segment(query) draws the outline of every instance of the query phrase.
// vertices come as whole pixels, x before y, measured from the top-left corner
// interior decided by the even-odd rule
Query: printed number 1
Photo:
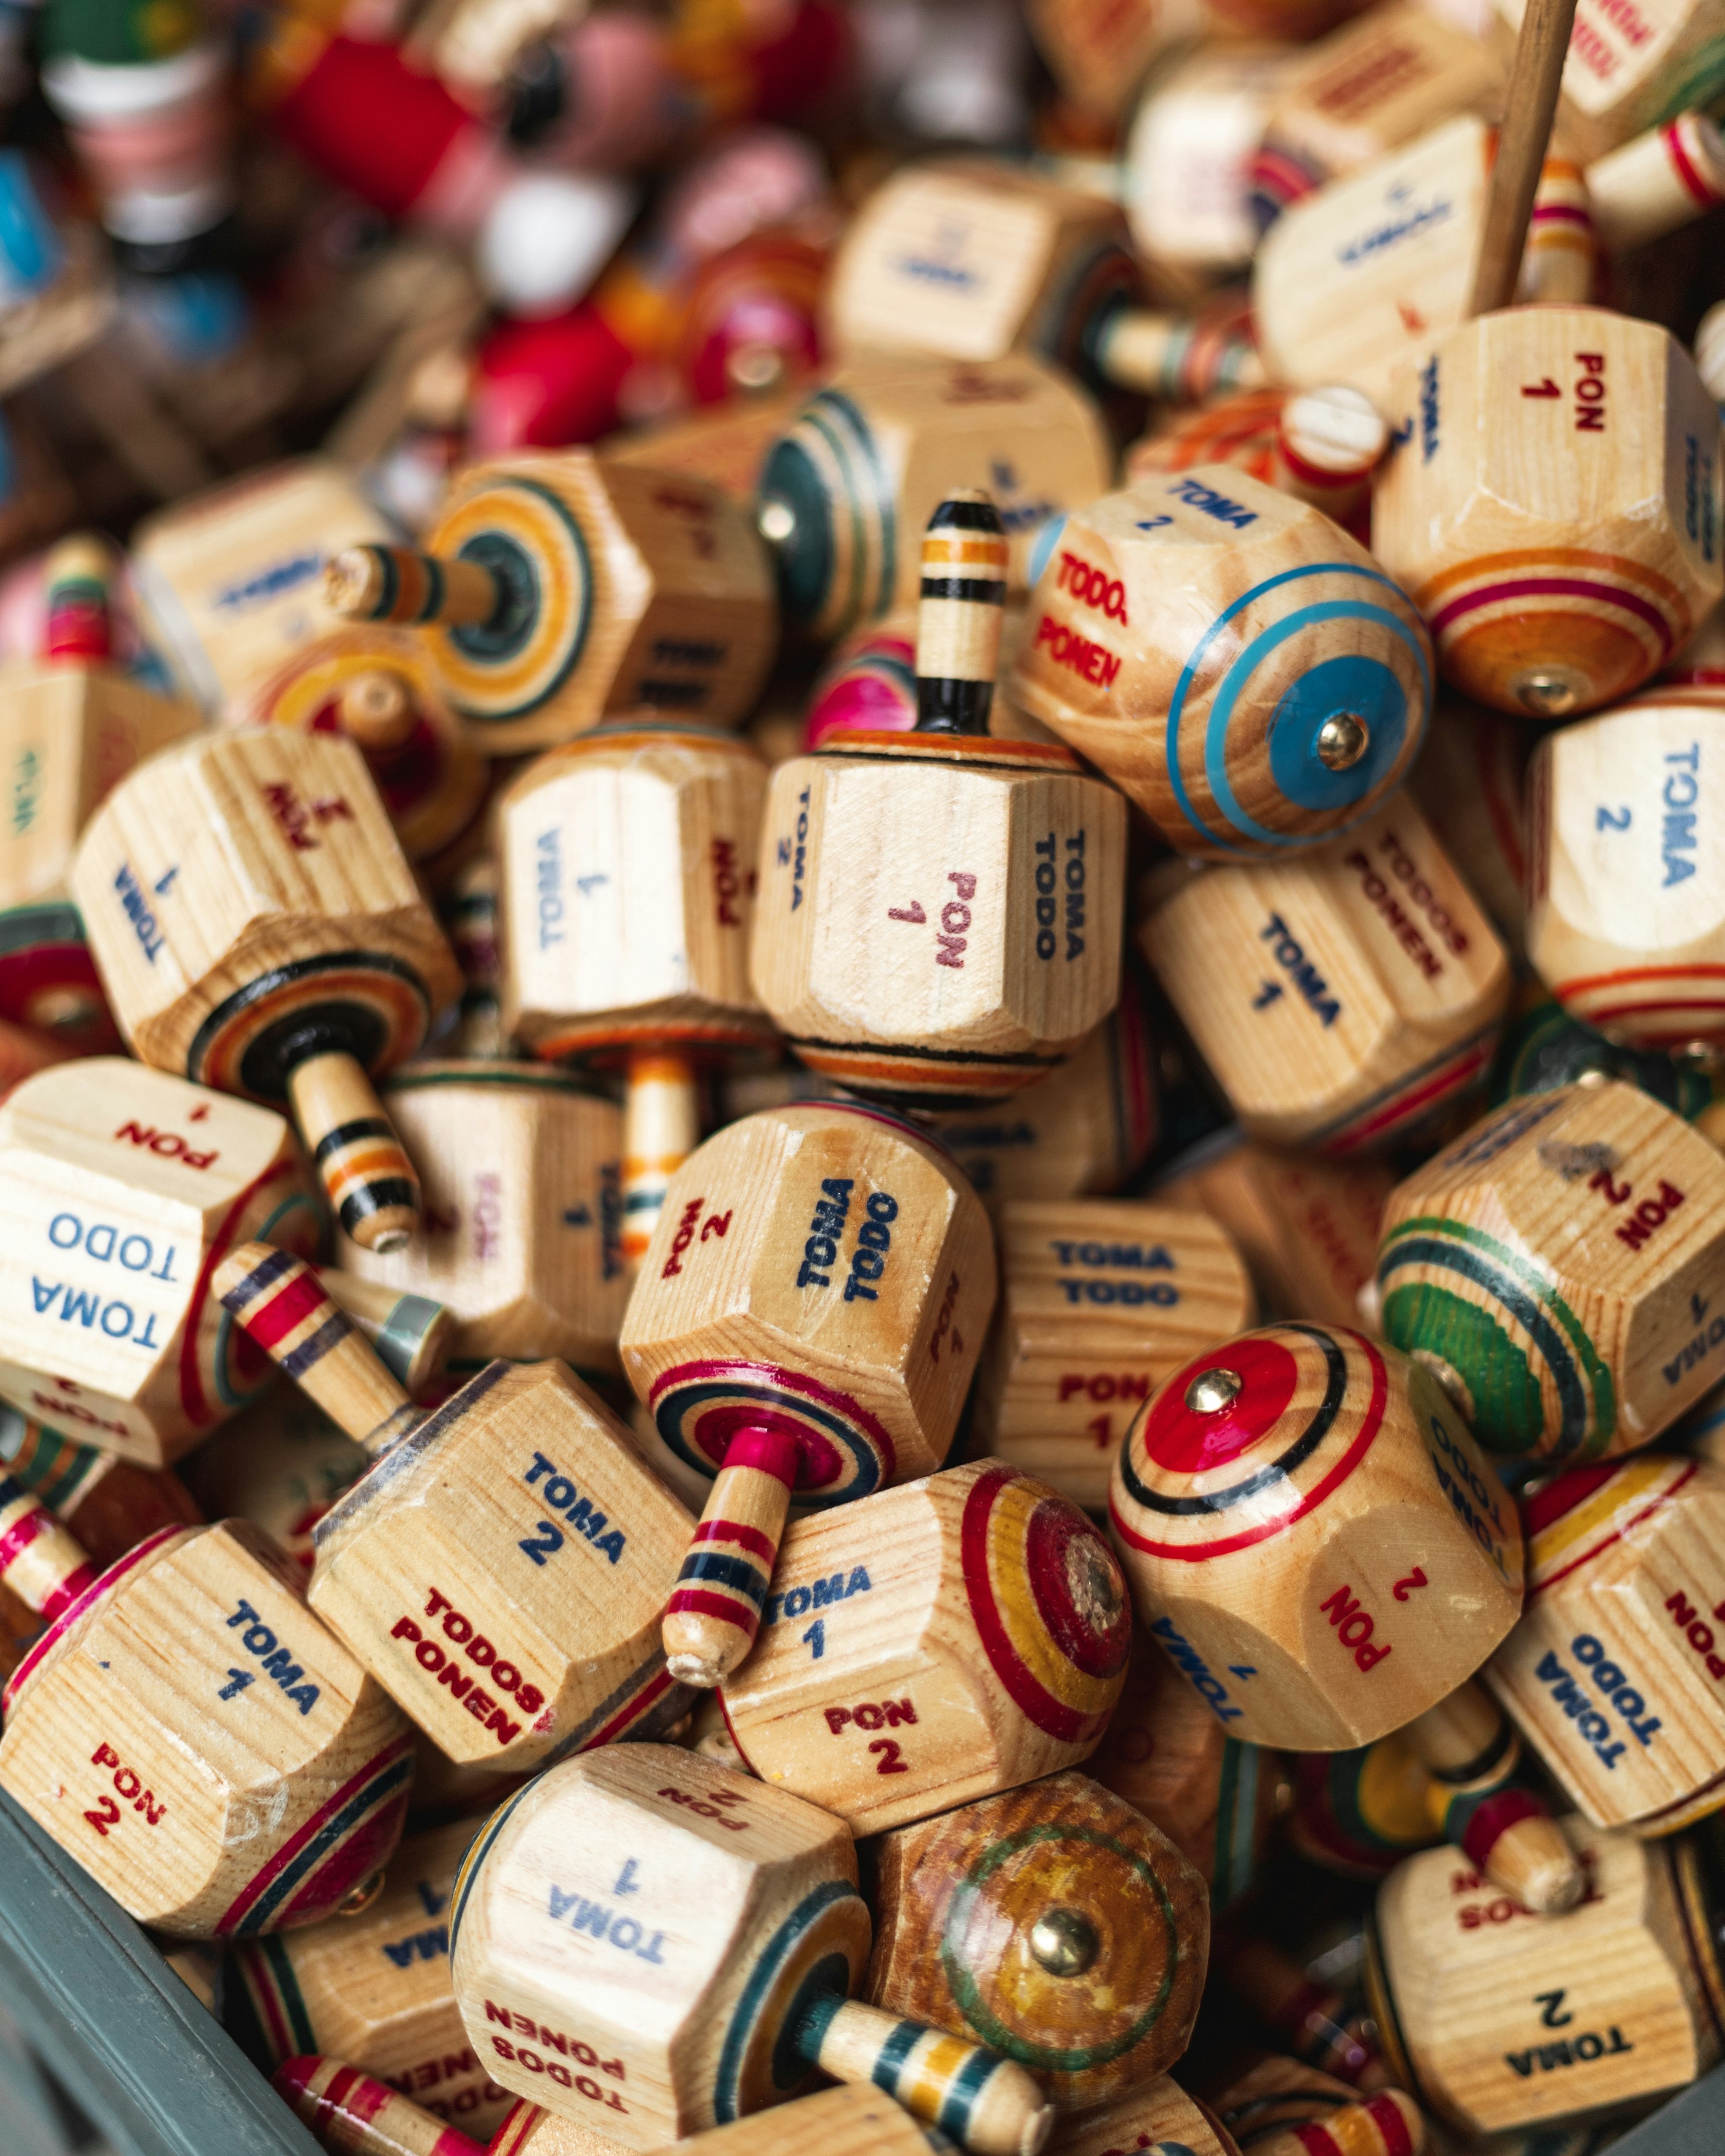
[[[230,1681],[218,1691],[218,1698],[226,1701],[233,1698],[254,1681],[254,1673],[229,1667],[226,1673]]]
[[[816,1620],[807,1631],[800,1636],[799,1643],[809,1644],[811,1647],[813,1659],[818,1660],[823,1657],[824,1647],[824,1620]]]

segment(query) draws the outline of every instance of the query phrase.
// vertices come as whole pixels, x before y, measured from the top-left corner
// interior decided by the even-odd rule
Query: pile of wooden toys
[[[113,1896],[328,2148],[361,2156],[586,2156],[685,2146],[734,2155],[1589,2156],[1725,2059],[1725,0],[410,0],[49,1],[0,19],[0,1795]]]

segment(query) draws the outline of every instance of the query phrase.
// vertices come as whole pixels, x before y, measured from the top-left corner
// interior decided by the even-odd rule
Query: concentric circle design
[[[285,1096],[287,1073],[300,1057],[327,1049],[352,1053],[370,1072],[385,1071],[412,1053],[425,1035],[431,1013],[430,993],[415,969],[390,953],[352,950],[322,953],[289,963],[249,982],[208,1014],[187,1050],[184,1075],[212,1088],[278,1105]]]
[[[747,1978],[726,2029],[715,2080],[713,2106],[716,2121],[722,2125],[779,2101],[808,2076],[812,2069],[796,2048],[797,2032],[806,2012],[823,1999],[848,1995],[866,1968],[872,1929],[866,1907],[853,1886],[844,1881],[829,1881],[814,1888],[786,1917],[766,1943]]]
[[[1109,1509],[1117,1533],[1135,1550],[1178,1562],[1201,1563],[1254,1546],[1286,1531],[1326,1502],[1360,1466],[1382,1425],[1389,1390],[1387,1365],[1373,1343],[1351,1331],[1290,1322],[1261,1329],[1209,1352],[1165,1381],[1133,1424],[1117,1457]],[[1229,1406],[1207,1415],[1185,1404],[1193,1382],[1210,1368],[1231,1370],[1244,1381]]]
[[[477,723],[498,723],[526,716],[545,705],[568,679],[585,650],[594,603],[593,576],[587,541],[569,507],[548,486],[525,477],[496,478],[459,497],[427,537],[428,552],[478,562],[495,575],[506,595],[500,612],[485,624],[430,631],[445,692],[461,716]]]
[[[1099,1735],[1123,1685],[1131,1640],[1131,1611],[1123,1577],[1104,1538],[1078,1507],[1031,1478],[1004,1467],[990,1466],[978,1477],[967,1497],[961,1523],[961,1564],[969,1608],[990,1667],[1022,1714],[1036,1727],[1062,1743],[1085,1743]]]
[[[716,1476],[733,1437],[743,1428],[770,1429],[792,1438],[802,1460],[796,1489],[798,1502],[823,1508],[865,1496],[894,1481],[897,1456],[892,1439],[878,1419],[845,1393],[808,1376],[763,1363],[703,1360],[673,1366],[654,1380],[648,1401],[658,1432],[677,1458],[704,1476]]]
[[[775,552],[781,606],[788,618],[824,639],[836,638],[860,622],[887,613],[895,583],[898,542],[894,491],[868,420],[850,398],[831,388],[817,394],[768,458],[759,487],[760,523]]]
[[[1378,1263],[1384,1337],[1407,1353],[1434,1357],[1456,1373],[1467,1389],[1474,1430],[1494,1452],[1533,1453],[1577,1464],[1613,1450],[1618,1416],[1612,1376],[1581,1322],[1553,1285],[1512,1248],[1475,1227],[1439,1216],[1421,1216],[1399,1224],[1386,1237]]]

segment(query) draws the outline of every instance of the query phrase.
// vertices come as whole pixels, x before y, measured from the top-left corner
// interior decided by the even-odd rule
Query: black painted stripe
[[[342,1228],[352,1238],[355,1224],[381,1211],[398,1206],[417,1213],[420,1203],[417,1187],[407,1178],[390,1177],[359,1183],[343,1199],[339,1211]]]
[[[297,1348],[280,1358],[280,1366],[289,1377],[297,1380],[355,1331],[347,1314],[336,1312]]]
[[[382,1116],[359,1119],[334,1128],[321,1140],[315,1150],[314,1161],[320,1164],[333,1152],[363,1139],[384,1139],[398,1143],[391,1124]]]
[[[425,597],[418,613],[414,618],[416,622],[422,624],[434,620],[442,613],[446,591],[446,579],[442,565],[436,557],[427,554],[419,557],[426,583]]]
[[[947,499],[937,506],[926,528],[931,532],[950,529],[976,531],[1004,536],[1004,526],[998,510],[990,501],[972,501]]]
[[[278,1280],[287,1269],[296,1262],[292,1253],[276,1250],[221,1297],[223,1306],[235,1313],[242,1311]]]
[[[400,592],[400,578],[393,550],[383,547],[369,546],[365,550],[380,567],[382,580],[382,593],[370,616],[374,620],[389,619],[398,599]]]
[[[679,1581],[710,1581],[727,1588],[759,1608],[764,1601],[768,1582],[759,1566],[749,1560],[717,1552],[692,1552],[685,1559],[678,1575]]]
[[[963,601],[1004,608],[1007,587],[1002,580],[966,577],[935,577],[925,573],[921,579],[920,595],[923,600],[937,599]]]

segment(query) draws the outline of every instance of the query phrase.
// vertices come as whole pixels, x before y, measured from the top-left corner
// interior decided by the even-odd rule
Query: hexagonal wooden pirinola
[[[234,1244],[264,1233],[309,1253],[317,1246],[321,1222],[288,1123],[270,1111],[119,1057],[84,1059],[38,1073],[15,1088],[0,1109],[0,1207],[8,1227],[0,1253],[0,1397],[77,1437],[151,1467],[182,1455],[260,1389],[267,1366],[237,1332],[210,1286],[213,1265]]]
[[[1714,1830],[1665,1844],[1594,1831],[1574,1817],[1563,1823],[1589,1880],[1582,1903],[1563,1915],[1533,1917],[1472,1872],[1452,1849],[1433,1850],[1407,1859],[1382,1887],[1368,1938],[1367,1996],[1388,2065],[1397,2081],[1435,2117],[1471,2136],[1538,2126],[1683,2087],[1718,2060],[1725,1983],[1714,1938],[1722,1894]]]
[[[1374,490],[1373,549],[1428,617],[1443,673],[1464,694],[1509,712],[1553,719],[1594,710],[1630,692],[1668,661],[1725,587],[1717,409],[1687,354],[1662,326],[1595,308],[1511,308],[1462,325],[1399,377],[1389,416],[1400,432]]]
[[[322,2051],[407,2089],[431,2115],[475,2135],[487,2136],[501,2121],[512,2101],[468,2041],[454,1997],[448,1944],[448,1907],[456,1876],[480,1823],[465,1819],[404,1840],[392,1860],[384,1890],[357,1915],[341,1916],[285,1937],[246,1943],[234,1950],[225,1993],[223,2022],[266,2072],[308,2050]]]
[[[6,1686],[0,1786],[136,1919],[182,1937],[236,1937],[313,1922],[332,1912],[387,1861],[401,1832],[413,1764],[405,1721],[357,1661],[305,1608],[268,1538],[244,1523],[160,1530],[98,1578],[77,1544],[19,1482],[0,1478],[0,1577],[49,1622]]]
[[[1620,1044],[1674,1052],[1697,1043],[1710,1052],[1725,1045],[1725,876],[1704,839],[1717,757],[1725,753],[1725,690],[1686,685],[1645,690],[1628,706],[1553,733],[1535,752],[1529,784],[1531,881],[1527,942],[1529,960],[1568,1012]]]
[[[487,2156],[481,2143],[388,2084],[338,2059],[309,2053],[289,2058],[270,2076],[273,2087],[305,2122],[321,2146],[342,2156]]]
[[[1502,941],[1405,795],[1353,832],[1295,860],[1217,866],[1164,886],[1138,932],[1141,947],[1247,1134],[1268,1143],[1346,1153],[1398,1142],[1485,1075],[1512,983]]]
[[[815,2147],[825,2156],[923,2156],[953,2149],[956,2144],[872,2087],[844,2083],[688,2138],[684,2146],[704,2156],[802,2156]],[[522,2098],[495,2135],[484,2156],[612,2156],[617,2143],[577,2120],[550,2112]],[[448,2156],[470,2156],[459,2149]]]
[[[1124,1681],[1132,1634],[1122,1573],[1101,1535],[1070,1500],[999,1462],[958,1466],[789,1528],[757,1646],[720,1692],[735,1744],[757,1774],[839,1814],[860,1835],[877,1832],[1081,1763],[1096,1747]]]
[[[482,1363],[500,1354],[519,1361],[552,1356],[587,1369],[614,1369],[627,1287],[622,1255],[622,1116],[615,1103],[577,1077],[531,1063],[479,1060],[416,1063],[383,1091],[386,1110],[420,1168],[425,1210],[420,1235],[405,1250],[381,1256],[339,1238],[339,1264],[353,1274],[447,1304],[457,1320],[450,1351],[457,1363]]]
[[[310,1603],[453,1761],[516,1771],[630,1732],[645,1733],[682,1709],[658,1644],[659,1620],[691,1528],[690,1515],[643,1462],[619,1421],[561,1363],[490,1363],[434,1412],[415,1408],[307,1267],[283,1253],[250,1243],[224,1260],[215,1277],[226,1306],[371,1455],[372,1468],[316,1522]]]
[[[275,727],[193,741],[163,752],[120,784],[85,830],[71,879],[100,969],[130,1044],[145,1062],[251,1098],[290,1103],[336,1212],[355,1241],[388,1248],[413,1230],[418,1198],[413,1170],[380,1111],[370,1081],[417,1049],[434,1017],[459,993],[459,972],[405,859],[359,753],[349,742]]]
[[[1110,1499],[1111,1523],[1142,1621],[1234,1735],[1307,1752],[1348,1749],[1401,1727],[1471,1674],[1507,1633],[1521,1607],[1522,1535],[1512,1500],[1428,1373],[1353,1332],[1291,1322],[1266,1327],[1210,1351],[1168,1379],[1138,1416],[1117,1458]]]
[[[1523,1504],[1529,1550],[1527,1611],[1486,1668],[1486,1677],[1552,1772],[1594,1826],[1666,1834],[1725,1805],[1725,1469],[1704,1460],[1637,1456],[1617,1464],[1570,1471],[1543,1484]]]
[[[1197,2014],[1208,1954],[1209,1907],[1202,1878],[1171,1842],[1134,1809],[1081,1773],[1066,1772],[891,1831],[877,1844],[876,1937],[865,1989],[870,2002],[986,2045],[1029,2068],[1063,2112],[1105,2102],[1167,2070],[1185,2051]]]
[[[450,1920],[455,1987],[472,2042],[504,2084],[634,2148],[655,2148],[677,2133],[726,2123],[796,2095],[816,2065],[845,2082],[873,2081],[925,2119],[937,2119],[983,2156],[1040,2149],[1050,2122],[1040,2092],[1022,2069],[847,1998],[867,1963],[871,1928],[849,1835],[824,1811],[721,1765],[667,1747],[630,1744],[563,1763],[510,1800],[483,1829],[459,1878]]]
[[[999,1101],[1046,1073],[1110,1012],[1120,993],[1120,908],[1126,823],[1124,803],[1057,745],[947,735],[850,733],[774,770],[763,819],[750,974],[761,1000],[808,1066],[851,1091],[924,1109],[957,1109]]]
[[[1046,2147],[1045,2156],[1137,2156],[1137,2152],[1183,2149],[1192,2156],[1236,2156],[1235,2144],[1209,2108],[1165,2076],[1079,2117],[1060,2119]]]
[[[1095,1201],[1005,1205],[998,1216],[1002,1272],[1000,1301],[980,1369],[974,1423],[976,1446],[1043,1479],[1075,1502],[1099,1509],[1105,1505],[1112,1455],[1138,1405],[1168,1373],[1215,1340],[1231,1337],[1252,1322],[1255,1296],[1243,1260],[1223,1227],[1201,1214],[1136,1203]]]
[[[1577,1463],[1633,1449],[1667,1428],[1717,1380],[1725,1321],[1707,1315],[1725,1290],[1725,1169],[1713,1145],[1641,1089],[1615,1080],[1512,1099],[1408,1177],[1390,1195],[1378,1266],[1384,1337],[1435,1371],[1488,1447]]]
[[[344,618],[422,625],[449,701],[493,756],[547,747],[589,729],[607,713],[656,710],[721,726],[736,723],[752,706],[773,654],[778,631],[768,562],[746,512],[711,483],[572,449],[514,455],[467,466],[424,536],[425,553],[367,544],[337,556],[330,567],[329,598]]]
[[[1234,469],[1207,464],[1179,474],[1158,474],[1069,516],[1055,537],[1030,599],[1031,622],[1011,678],[1014,700],[1111,777],[1180,852],[1214,859],[1240,859],[1318,844],[1366,815],[1397,788],[1418,750],[1431,704],[1430,641],[1416,611],[1358,543],[1319,511]]]

